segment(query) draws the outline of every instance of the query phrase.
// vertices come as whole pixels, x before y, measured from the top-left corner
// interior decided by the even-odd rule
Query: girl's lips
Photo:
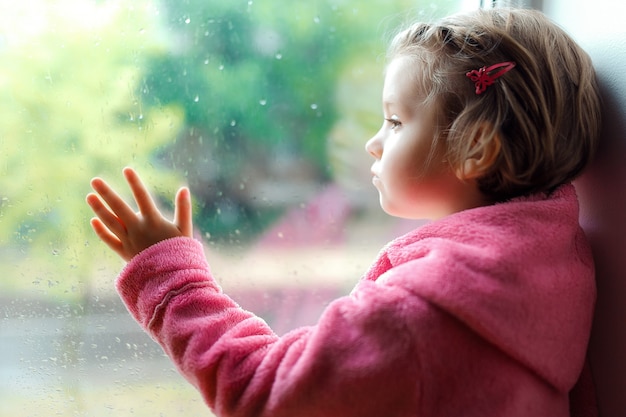
[[[372,176],[372,181],[375,185],[378,182],[380,182],[380,178],[376,169],[375,168],[373,165],[370,171]]]

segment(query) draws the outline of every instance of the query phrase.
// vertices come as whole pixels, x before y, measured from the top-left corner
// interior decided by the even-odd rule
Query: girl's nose
[[[365,146],[365,150],[376,159],[380,159],[380,158],[382,154],[382,144],[378,134],[374,136],[366,142]]]

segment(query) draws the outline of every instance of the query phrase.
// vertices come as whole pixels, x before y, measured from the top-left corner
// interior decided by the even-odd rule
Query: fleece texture
[[[241,308],[219,288],[206,261],[201,243],[189,238],[175,238],[158,243],[136,256],[123,270],[117,282],[118,291],[134,318],[163,348],[181,372],[200,392],[217,416],[298,417],[570,417],[569,395],[583,369],[596,293],[591,252],[578,221],[578,203],[573,185],[565,185],[549,195],[541,194],[460,212],[426,225],[389,243],[350,294],[329,304],[316,325],[296,329],[279,338],[262,319]]]

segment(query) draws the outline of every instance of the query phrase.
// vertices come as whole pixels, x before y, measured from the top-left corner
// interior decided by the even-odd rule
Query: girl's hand
[[[125,260],[128,261],[144,249],[165,239],[183,236],[192,237],[192,224],[191,201],[189,190],[184,186],[177,192],[175,200],[175,214],[173,222],[163,217],[137,173],[131,168],[125,168],[123,172],[139,209],[136,213],[103,179],[95,178],[91,181],[91,185],[95,192],[87,195],[86,201],[97,216],[91,220],[91,226],[100,239]]]

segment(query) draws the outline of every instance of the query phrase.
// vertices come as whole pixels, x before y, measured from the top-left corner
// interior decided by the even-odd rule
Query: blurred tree
[[[303,201],[316,184],[329,178],[325,136],[336,119],[332,92],[337,69],[345,55],[346,45],[350,45],[350,31],[338,24],[337,14],[329,3],[299,2],[285,5],[274,2],[199,0],[163,1],[167,14],[166,21],[172,34],[169,54],[154,57],[148,64],[149,69],[142,90],[147,105],[156,107],[176,103],[184,109],[186,127],[166,153],[171,164],[187,174],[194,194],[201,202],[195,221],[214,237],[232,237],[233,229],[246,234],[256,232],[294,197],[286,196],[285,189],[296,189]],[[281,196],[267,190],[282,190]]]
[[[456,0],[439,2],[437,10],[404,0],[376,0],[365,5],[355,1],[338,1],[334,0],[284,3],[279,1],[161,0],[169,33],[169,53],[155,56],[148,62],[148,72],[142,86],[142,96],[148,107],[176,104],[183,109],[185,124],[176,141],[163,152],[171,166],[187,174],[193,194],[198,198],[199,208],[196,212],[196,224],[215,239],[235,239],[258,232],[286,206],[304,203],[321,183],[331,179],[333,172],[328,151],[328,135],[338,118],[335,93],[340,73],[357,58],[374,66],[384,49],[384,32],[412,14],[439,14],[456,4]],[[381,13],[406,12],[380,21]],[[360,100],[359,91],[354,91],[354,100]],[[364,143],[365,137],[351,139]],[[368,127],[372,120],[361,120]]]
[[[46,293],[67,293],[70,297],[80,295],[78,289],[104,251],[102,246],[89,247],[88,242],[97,240],[88,226],[89,211],[84,201],[91,176],[103,175],[119,184],[121,168],[129,163],[137,166],[151,182],[172,193],[180,178],[153,165],[155,150],[172,139],[181,126],[182,116],[180,109],[170,106],[144,108],[136,91],[141,80],[145,56],[163,48],[158,36],[158,18],[149,1],[128,1],[93,2],[81,0],[35,1],[27,4],[23,2],[3,3],[0,40],[0,142],[2,149],[0,160],[0,277],[0,290],[14,287],[39,289]]]
[[[329,156],[328,138],[338,119],[351,112],[351,104],[366,100],[360,91],[343,92],[339,102],[336,97],[338,77],[350,78],[355,63],[381,68],[385,32],[407,16],[392,14],[412,8],[418,13],[442,14],[408,0],[374,0],[366,4],[353,0],[293,2],[238,0],[30,0],[26,2],[3,2],[0,17],[0,146],[0,275],[0,290],[45,283],[49,285],[34,287],[46,293],[73,293],[103,259],[115,259],[102,245],[88,245],[97,240],[88,227],[89,210],[84,203],[90,176],[103,175],[123,189],[119,170],[128,163],[138,168],[160,198],[170,197],[185,175],[198,201],[196,224],[214,236],[238,239],[259,231],[286,206],[305,203],[321,182],[330,180],[342,162]],[[361,148],[363,130],[341,129],[334,129],[335,141],[344,149]],[[350,120],[353,126],[373,126],[381,115],[362,111]],[[437,3],[444,9],[458,0]]]

